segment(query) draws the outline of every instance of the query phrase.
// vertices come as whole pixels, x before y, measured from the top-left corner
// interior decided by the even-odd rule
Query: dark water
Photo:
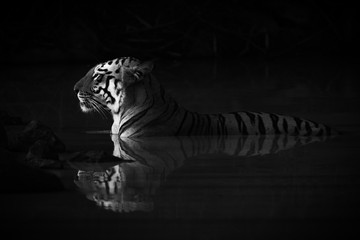
[[[14,236],[30,237],[36,234],[41,238],[74,238],[87,239],[113,237],[125,239],[209,239],[246,238],[250,239],[275,237],[294,238],[335,236],[344,238],[356,233],[358,227],[360,179],[358,157],[360,152],[359,127],[359,79],[356,72],[357,64],[312,59],[296,60],[289,59],[270,63],[248,62],[218,62],[162,63],[156,70],[156,75],[165,87],[177,100],[190,109],[202,112],[226,112],[240,110],[264,111],[291,114],[326,123],[346,133],[331,139],[270,137],[262,138],[160,138],[135,142],[118,139],[107,134],[93,132],[110,129],[111,120],[94,114],[86,115],[80,112],[71,86],[85,73],[90,66],[24,66],[15,77],[2,83],[0,100],[2,108],[12,114],[28,119],[37,119],[52,127],[56,133],[66,144],[68,151],[104,151],[119,156],[123,160],[100,162],[73,161],[65,170],[39,171],[38,177],[18,175],[15,167],[2,177],[5,191],[1,194],[1,209],[2,229],[7,230]]]

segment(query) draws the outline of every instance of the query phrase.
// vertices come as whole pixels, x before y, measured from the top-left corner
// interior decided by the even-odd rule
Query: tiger
[[[138,211],[148,212],[153,210],[155,196],[161,185],[173,171],[182,167],[186,161],[204,156],[213,156],[218,157],[222,155],[242,159],[256,157],[260,158],[266,155],[281,154],[285,160],[284,165],[285,169],[293,163],[289,159],[294,154],[293,149],[297,152],[303,150],[302,146],[326,141],[328,137],[324,136],[319,137],[313,136],[305,137],[301,136],[279,135],[237,135],[207,136],[161,137],[139,138],[123,138],[113,133],[111,137],[113,144],[113,156],[118,158],[117,162],[111,158],[109,163],[108,158],[93,160],[84,157],[73,159],[69,162],[70,167],[77,170],[75,183],[79,189],[89,200],[94,201],[96,205],[104,209],[120,213]]]
[[[337,131],[327,125],[297,117],[265,112],[244,111],[224,113],[205,114],[187,110],[183,107],[171,96],[167,93],[152,73],[154,65],[153,61],[142,61],[133,57],[121,57],[98,64],[91,68],[74,86],[74,90],[78,98],[81,110],[85,112],[97,111],[102,114],[111,113],[113,120],[110,133],[125,137],[178,136],[186,136],[249,135],[276,135],[280,134],[302,136],[337,135]]]

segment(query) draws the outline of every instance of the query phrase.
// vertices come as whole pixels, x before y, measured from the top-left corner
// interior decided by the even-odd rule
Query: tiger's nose
[[[77,94],[78,94],[80,90],[79,84],[75,84],[74,87],[74,89],[73,89],[76,95]]]

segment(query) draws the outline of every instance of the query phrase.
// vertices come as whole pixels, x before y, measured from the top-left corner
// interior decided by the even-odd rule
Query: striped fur
[[[333,135],[337,132],[325,125],[301,118],[271,113],[246,111],[220,114],[202,114],[186,110],[182,107],[170,96],[166,92],[150,73],[153,67],[151,62],[141,62],[137,59],[129,57],[114,59],[97,65],[88,72],[74,87],[80,101],[80,106],[84,112],[95,110],[99,112],[110,111],[114,120],[111,130],[111,134],[117,134],[123,137],[162,136],[221,135],[276,135],[280,134],[306,136],[312,136]]]

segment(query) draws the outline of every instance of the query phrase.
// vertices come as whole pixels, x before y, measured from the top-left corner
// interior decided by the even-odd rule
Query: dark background
[[[74,62],[96,62],[122,56],[133,56],[141,58],[183,58],[206,57],[229,58],[262,57],[312,55],[320,55],[332,57],[356,57],[359,49],[359,27],[356,4],[345,1],[298,1],[276,0],[271,1],[248,0],[244,1],[116,1],[58,2],[47,1],[37,2],[14,2],[2,10],[1,19],[1,63],[22,62],[38,63],[43,62],[69,63]]]

